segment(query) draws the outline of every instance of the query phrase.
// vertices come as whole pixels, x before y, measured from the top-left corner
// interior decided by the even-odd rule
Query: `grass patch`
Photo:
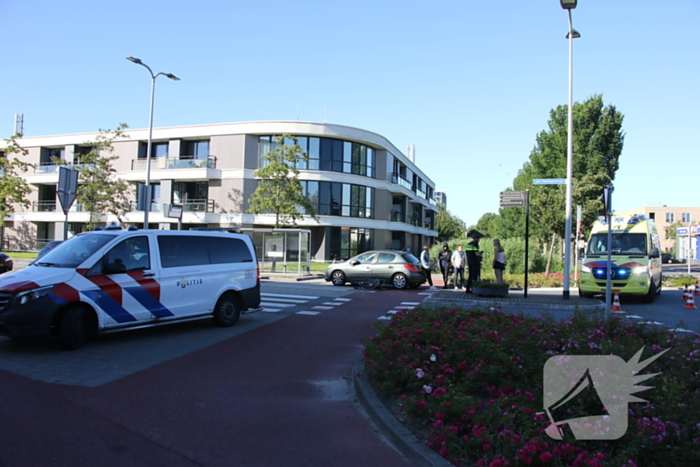
[[[454,465],[501,466],[539,465],[556,466],[639,466],[700,465],[700,423],[700,338],[655,327],[628,323],[619,318],[606,319],[603,314],[577,313],[562,322],[549,317],[539,318],[476,310],[418,308],[395,314],[388,325],[379,325],[379,334],[366,342],[364,357],[368,376],[378,394],[397,409],[420,438]],[[642,384],[653,388],[636,395],[649,402],[629,402],[627,433],[619,439],[602,441],[554,440],[544,431],[551,423],[544,412],[543,367],[549,358],[558,355],[615,355],[627,362],[643,347],[642,361],[666,349],[666,353],[642,370],[640,374],[662,373]]]
[[[4,251],[2,252],[6,254],[12,258],[19,258],[36,259],[36,258],[38,254],[37,252],[18,252],[8,251]]]

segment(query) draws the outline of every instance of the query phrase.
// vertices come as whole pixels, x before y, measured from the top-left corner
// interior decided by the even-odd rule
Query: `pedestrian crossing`
[[[304,295],[279,294],[269,293],[261,293],[261,303],[262,311],[268,313],[278,313],[287,308],[297,307],[321,298],[320,296]],[[351,301],[353,299],[339,297],[301,311],[296,312],[296,314],[307,315],[317,315],[324,311],[329,311],[335,308]]]
[[[383,320],[391,320],[392,316],[393,315],[402,311],[406,311],[411,310],[419,306],[421,302],[401,302],[401,304],[396,306],[391,310],[388,311],[383,315],[376,319]]]

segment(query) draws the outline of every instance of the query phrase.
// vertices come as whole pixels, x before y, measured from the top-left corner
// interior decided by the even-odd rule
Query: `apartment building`
[[[420,250],[423,243],[431,244],[437,235],[433,225],[436,211],[435,185],[415,163],[413,150],[406,156],[384,137],[370,131],[339,125],[292,121],[265,121],[186,126],[153,129],[150,169],[151,203],[148,218],[151,229],[178,229],[178,219],[167,217],[171,205],[182,206],[181,229],[208,227],[254,229],[271,229],[274,225],[274,214],[254,215],[248,213],[248,200],[258,184],[254,174],[260,163],[260,156],[273,149],[276,135],[294,135],[309,159],[298,167],[306,195],[316,208],[318,221],[307,216],[296,226],[310,231],[309,254],[318,261],[347,257],[366,250],[384,248]],[[5,222],[3,247],[14,250],[34,250],[53,239],[62,239],[66,220],[69,236],[85,230],[89,215],[79,203],[74,203],[66,218],[57,199],[58,167],[53,158],[62,159],[67,164],[80,170],[80,155],[89,149],[88,143],[97,139],[98,132],[21,138],[20,145],[28,150],[26,161],[36,166],[24,175],[32,190],[30,208],[17,207]],[[146,152],[148,129],[126,129],[126,136],[113,142],[116,175],[131,184],[129,209],[122,218],[122,225],[143,228],[144,212],[138,210],[138,186],[146,184],[147,172]],[[112,215],[103,215],[102,222],[117,221]]]

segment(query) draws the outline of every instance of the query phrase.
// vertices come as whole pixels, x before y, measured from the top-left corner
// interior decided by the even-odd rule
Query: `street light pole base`
[[[565,300],[569,300],[570,298],[570,291],[566,290],[564,291],[563,292],[563,299]]]

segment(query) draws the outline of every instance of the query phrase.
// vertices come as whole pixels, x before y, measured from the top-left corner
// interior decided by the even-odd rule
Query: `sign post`
[[[79,170],[63,166],[59,166],[59,179],[57,187],[57,195],[65,216],[63,241],[67,239],[68,225],[68,213],[71,206],[77,196]]]
[[[529,257],[528,253],[529,247],[529,191],[506,191],[500,193],[500,207],[526,207],[525,250],[524,282],[524,298],[527,298],[528,284],[528,267]]]
[[[183,206],[181,205],[169,204],[168,209],[166,217],[171,218],[178,218],[178,230],[182,230],[182,218]]]

